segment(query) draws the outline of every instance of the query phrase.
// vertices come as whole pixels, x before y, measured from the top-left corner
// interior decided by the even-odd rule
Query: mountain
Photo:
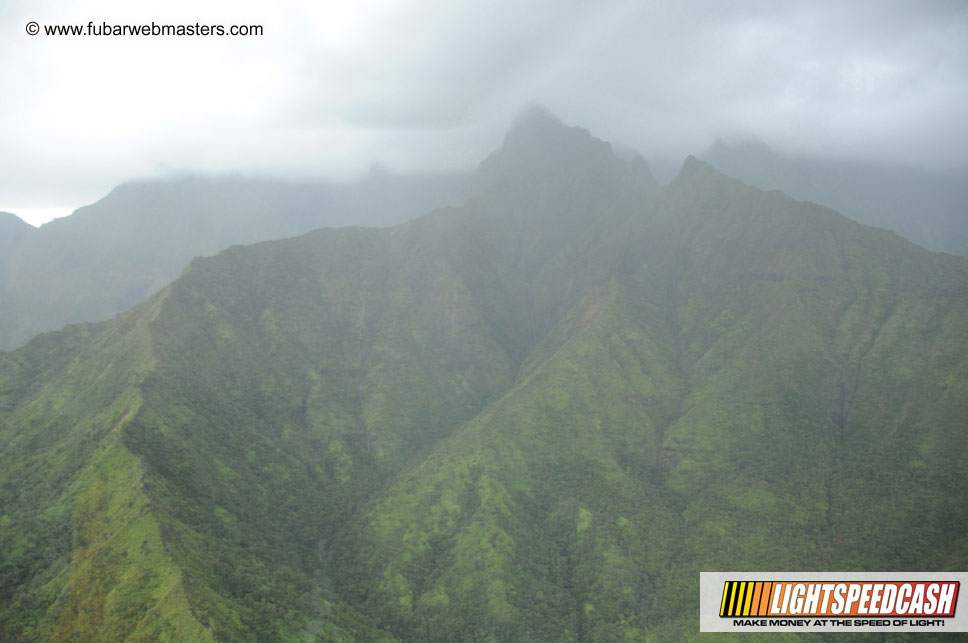
[[[790,157],[778,154],[762,143],[747,142],[731,146],[722,141],[718,141],[701,157],[722,172],[765,190],[778,189],[798,199],[811,201],[833,208],[862,223],[892,230],[912,241],[929,249],[968,256],[968,177],[943,174],[899,166],[881,166],[855,161]]]
[[[0,266],[6,265],[9,256],[27,236],[36,230],[15,215],[0,211]],[[8,327],[13,325],[14,305],[8,298],[5,289],[0,285],[0,329]],[[0,349],[4,345],[0,343]]]
[[[351,183],[294,183],[238,177],[184,177],[170,180],[140,181],[123,184],[95,204],[78,209],[72,216],[55,220],[21,237],[6,253],[0,246],[0,297],[7,303],[0,319],[0,349],[16,348],[38,333],[59,328],[70,322],[103,320],[134,305],[176,278],[194,256],[214,254],[232,245],[294,236],[319,227],[354,225],[393,225],[460,198],[467,177],[457,174],[399,176],[377,168],[364,179]]]
[[[34,228],[16,216],[12,214],[4,212],[0,212],[0,265],[4,264],[9,254],[22,242],[25,237],[33,232]]]
[[[326,229],[195,259],[175,282],[110,322],[69,326],[0,358],[0,640],[664,641],[696,638],[699,570],[959,570],[968,557],[968,481],[963,474],[968,401],[968,259],[926,251],[892,233],[863,226],[822,207],[751,188],[690,157],[670,186],[659,189],[641,160],[620,161],[606,144],[539,111],[525,115],[473,176],[469,200],[391,228]]]
[[[34,228],[15,215],[7,212],[0,212],[0,257],[2,257],[8,250],[16,245],[21,239]]]

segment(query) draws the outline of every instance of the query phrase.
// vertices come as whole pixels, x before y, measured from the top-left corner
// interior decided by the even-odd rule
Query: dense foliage
[[[44,335],[0,360],[0,640],[447,641],[663,641],[697,638],[699,570],[960,570],[968,557],[968,435],[968,260],[926,252],[890,233],[859,226],[833,212],[747,187],[690,158],[673,184],[660,192],[641,162],[621,162],[599,141],[537,113],[518,125],[476,175],[472,200],[395,228],[326,230],[197,259],[172,286],[111,322]]]

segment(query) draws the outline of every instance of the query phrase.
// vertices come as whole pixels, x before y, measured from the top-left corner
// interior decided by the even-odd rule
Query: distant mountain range
[[[780,190],[797,199],[815,202],[837,210],[858,222],[891,230],[926,248],[964,256],[968,254],[968,173],[948,175],[898,166],[882,166],[854,161],[792,157],[776,153],[763,143],[749,142],[733,145],[718,141],[701,157],[724,173],[764,190]]]
[[[298,183],[230,176],[214,177],[190,176],[175,179],[124,183],[95,204],[78,209],[72,216],[50,222],[38,230],[7,213],[0,213],[0,351],[19,347],[35,335],[72,323],[104,320],[136,304],[174,279],[193,257],[212,255],[230,246],[295,236],[322,227],[395,225],[440,206],[459,203],[467,196],[469,176],[461,173],[400,176],[376,168],[366,179],[350,183]],[[929,249],[968,256],[968,178],[898,167],[885,167],[857,162],[788,157],[775,152],[762,143],[748,142],[731,146],[719,140],[700,157],[726,174],[763,190],[782,190],[794,198],[821,204],[841,212],[859,222],[891,230]],[[633,150],[617,145],[616,155],[627,162],[639,158]]]
[[[855,223],[832,210],[747,186],[690,156],[671,185],[659,187],[641,159],[622,160],[589,133],[534,110],[519,120],[470,180],[466,200],[393,227],[325,229],[194,259],[177,280],[116,318],[41,335],[0,361],[0,640],[329,641],[661,641],[697,639],[700,570],[963,571],[968,561],[968,259],[924,250],[892,233]]]
[[[353,225],[382,226],[397,224],[439,206],[462,200],[467,176],[462,174],[399,176],[378,169],[362,180],[350,183],[294,183],[238,177],[186,177],[169,180],[124,183],[98,202],[35,229],[10,215],[0,214],[0,325],[0,350],[18,347],[39,332],[53,330],[73,322],[103,320],[125,310],[175,279],[193,257],[214,254],[232,245],[295,236],[316,228]]]

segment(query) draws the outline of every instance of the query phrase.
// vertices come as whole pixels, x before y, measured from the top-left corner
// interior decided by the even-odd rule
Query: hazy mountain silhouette
[[[33,230],[33,227],[23,221],[14,214],[4,212],[0,212],[0,261],[28,234]]]
[[[184,177],[180,179],[130,182],[120,186],[96,203],[79,209],[71,216],[51,221],[11,245],[0,268],[0,295],[8,304],[0,319],[0,349],[18,346],[37,333],[61,327],[70,322],[103,320],[133,305],[175,278],[192,257],[213,254],[232,245],[294,236],[319,227],[355,225],[382,226],[399,223],[438,206],[460,200],[467,176],[458,174],[399,176],[377,169],[367,177],[354,183],[293,183],[238,177]]]
[[[854,161],[790,157],[778,154],[762,143],[748,142],[731,146],[719,140],[702,157],[723,172],[762,189],[779,189],[798,199],[811,201],[833,208],[862,223],[892,230],[927,249],[968,256],[968,176],[951,176],[898,166],[882,166]]]

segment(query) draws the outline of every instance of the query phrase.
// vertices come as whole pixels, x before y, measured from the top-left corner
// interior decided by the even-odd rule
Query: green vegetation
[[[112,321],[46,334],[0,361],[0,640],[321,641],[660,641],[698,638],[699,570],[961,570],[968,559],[968,480],[964,475],[968,397],[968,260],[929,253],[893,235],[852,223],[831,211],[746,187],[691,158],[673,184],[659,192],[642,164],[618,161],[602,143],[539,115],[520,125],[477,174],[472,201],[394,228],[321,230],[295,239],[234,248],[194,263],[167,289]]]
[[[359,181],[340,183],[295,183],[230,176],[185,176],[166,180],[126,182],[96,203],[80,208],[73,215],[54,220],[37,229],[6,213],[0,213],[0,351],[18,347],[40,332],[52,330],[72,322],[105,320],[151,295],[177,277],[194,256],[214,254],[232,245],[288,237],[326,226],[364,225],[385,226],[402,222],[460,198],[467,177],[460,174],[398,176],[377,168]]]

